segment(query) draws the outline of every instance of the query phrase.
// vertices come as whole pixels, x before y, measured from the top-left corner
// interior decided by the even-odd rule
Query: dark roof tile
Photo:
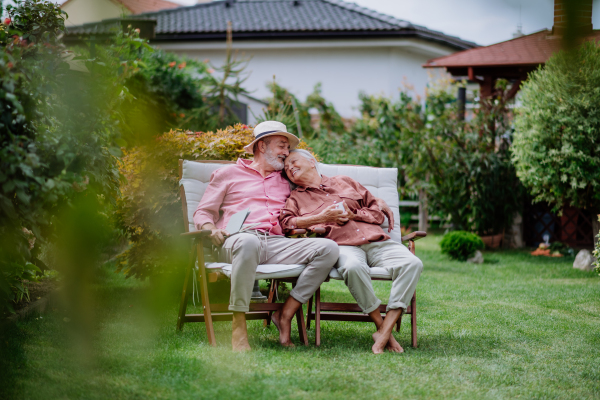
[[[460,49],[467,49],[477,46],[476,44],[413,24],[354,4],[339,0],[229,0],[198,4],[192,6],[141,14],[138,17],[157,19],[156,39],[169,38],[179,34],[193,35],[200,40],[203,35],[225,33],[227,28],[227,22],[231,20],[233,33],[291,33],[298,32],[331,33],[374,32],[394,34],[410,34],[430,40],[436,40]],[[112,29],[116,29],[117,25],[113,19],[97,23],[68,28],[68,35],[79,35],[107,33]]]

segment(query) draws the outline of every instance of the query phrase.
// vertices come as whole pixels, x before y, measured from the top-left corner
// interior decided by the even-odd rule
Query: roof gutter
[[[281,31],[259,32],[233,32],[234,39],[242,41],[247,40],[262,40],[266,39],[275,40],[285,40],[296,39],[300,40],[315,39],[384,38],[399,38],[414,37],[443,44],[459,50],[469,49],[474,47],[458,41],[451,40],[421,31],[413,30],[390,30],[388,31]],[[226,40],[226,32],[215,32],[213,33],[157,33],[155,38],[151,41],[154,43],[166,41],[207,41]]]

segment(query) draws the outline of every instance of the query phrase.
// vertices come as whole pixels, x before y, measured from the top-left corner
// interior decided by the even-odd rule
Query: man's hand
[[[380,198],[376,198],[376,201],[379,208],[384,214],[388,219],[389,223],[388,229],[388,233],[392,231],[394,226],[394,215],[392,211],[384,200]]]
[[[226,230],[221,229],[217,229],[216,226],[210,223],[205,223],[201,228],[201,229],[206,230],[211,230],[211,233],[210,238],[213,245],[217,246],[221,246],[224,242],[229,234]]]
[[[211,232],[212,232],[210,236],[212,244],[216,246],[221,246],[224,242],[229,234],[226,230],[222,229],[212,229]]]
[[[348,220],[348,213],[344,211],[337,209],[337,205],[334,204],[329,206],[322,211],[319,215],[319,220],[320,218],[321,223],[336,223],[339,225],[345,224]]]

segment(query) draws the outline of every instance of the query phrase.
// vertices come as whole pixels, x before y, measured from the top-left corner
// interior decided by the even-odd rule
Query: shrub
[[[593,255],[595,258],[595,263],[594,261],[595,268],[595,272],[597,272],[600,276],[600,232],[596,237],[595,250],[593,251]],[[600,213],[599,215],[597,215],[598,220],[600,223]]]
[[[332,163],[369,165],[377,167],[396,167],[399,172],[398,180],[402,197],[416,196],[419,190],[423,189],[428,193],[429,205],[434,212],[458,229],[476,232],[483,235],[500,233],[511,226],[514,215],[521,207],[521,187],[508,151],[511,135],[509,110],[507,106],[507,82],[500,80],[496,86],[497,96],[492,100],[486,100],[475,113],[475,118],[466,122],[457,118],[454,94],[458,87],[456,83],[442,81],[428,91],[424,108],[419,98],[413,98],[408,91],[401,91],[398,99],[361,95],[361,108],[362,118],[358,120],[351,131],[337,135],[333,134],[308,141],[325,162]]]
[[[512,147],[512,154],[518,177],[536,201],[545,201],[554,205],[557,210],[566,205],[583,208],[592,208],[600,203],[600,115],[600,96],[597,91],[600,86],[600,49],[595,41],[591,41],[570,52],[560,52],[554,55],[546,62],[545,66],[532,73],[521,89],[522,106],[515,120],[516,133]]]
[[[484,248],[484,244],[480,237],[472,233],[464,231],[454,231],[446,234],[442,239],[440,243],[442,253],[449,255],[453,259],[464,261],[475,253],[475,251]]]
[[[158,137],[153,143],[126,150],[119,169],[126,179],[121,183],[121,196],[118,200],[116,214],[119,226],[129,237],[130,247],[120,255],[118,269],[129,275],[141,278],[182,271],[182,264],[186,262],[188,247],[188,243],[179,237],[184,228],[178,182],[178,160],[227,160],[234,161],[238,158],[251,158],[250,154],[244,152],[243,147],[252,141],[252,128],[240,123],[215,132],[186,132],[179,130],[173,130]],[[300,148],[307,148],[306,144],[301,142]]]

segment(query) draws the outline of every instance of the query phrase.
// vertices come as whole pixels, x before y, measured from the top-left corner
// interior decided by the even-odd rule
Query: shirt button
[[[329,196],[329,194],[325,195],[328,196]]]
[[[364,237],[363,240],[366,240]]]
[[[356,230],[359,231],[359,229]]]

